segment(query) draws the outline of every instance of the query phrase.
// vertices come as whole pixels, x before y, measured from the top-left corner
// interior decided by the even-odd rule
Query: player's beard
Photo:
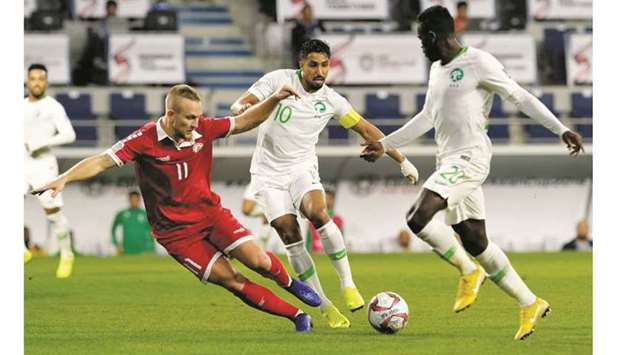
[[[323,79],[323,80],[319,82],[316,82],[313,80],[309,82],[311,88],[316,91],[317,90],[321,89],[325,82],[325,78],[320,77]]]
[[[438,48],[435,46],[433,47],[429,47],[426,49],[424,51],[425,56],[430,60],[428,61],[434,62],[441,59],[440,53]]]
[[[44,96],[45,92],[42,88],[36,88],[36,87],[29,90],[29,95],[38,100]]]

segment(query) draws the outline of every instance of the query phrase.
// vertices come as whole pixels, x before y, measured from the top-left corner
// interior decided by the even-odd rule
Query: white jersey
[[[315,149],[320,133],[332,118],[338,119],[345,128],[350,128],[358,122],[354,117],[358,117],[353,111],[350,103],[342,96],[326,85],[312,93],[305,91],[300,80],[301,70],[283,69],[268,73],[250,87],[248,91],[262,101],[277,90],[282,84],[288,84],[300,95],[301,99],[290,97],[281,101],[268,119],[260,125],[258,132],[257,145],[252,158],[250,173],[264,176],[287,175],[299,168],[319,166]]]
[[[542,103],[518,85],[505,71],[502,64],[489,53],[472,47],[465,47],[454,59],[444,65],[438,60],[431,65],[426,99],[423,110],[403,127],[382,140],[385,149],[401,147],[432,128],[435,127],[435,140],[438,146],[437,158],[439,162],[444,158],[463,154],[489,161],[491,157],[491,142],[487,134],[488,117],[492,104],[494,94],[498,94],[503,98],[515,103],[519,109],[544,125],[558,135],[567,130]]]
[[[75,141],[75,132],[63,107],[60,103],[50,96],[46,96],[36,101],[31,101],[25,97],[24,110],[25,114],[24,121],[24,141],[27,148],[25,151],[26,156],[31,159],[30,153],[47,147],[69,143]],[[51,155],[51,152],[44,152],[38,156],[41,157]]]

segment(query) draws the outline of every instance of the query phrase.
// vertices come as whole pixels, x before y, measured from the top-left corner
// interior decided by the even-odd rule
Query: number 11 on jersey
[[[188,167],[187,162],[182,162],[184,163],[176,163],[177,172],[178,180],[182,180],[187,178],[188,176]]]

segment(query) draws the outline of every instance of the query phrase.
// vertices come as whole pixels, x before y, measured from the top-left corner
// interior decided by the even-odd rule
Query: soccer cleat
[[[286,290],[295,296],[300,300],[310,306],[315,307],[319,306],[321,303],[321,299],[319,295],[309,286],[303,282],[295,279],[292,279],[291,285],[284,290]]]
[[[462,275],[459,280],[459,284],[453,311],[458,313],[468,308],[476,301],[480,288],[486,277],[485,273],[481,266],[478,265],[476,270],[466,275]]]
[[[56,273],[56,277],[59,278],[66,278],[70,276],[72,272],[72,269],[74,261],[74,256],[72,255],[70,256],[62,256],[61,255],[60,260]]]
[[[533,333],[535,329],[535,326],[539,319],[546,317],[551,310],[549,303],[544,300],[538,297],[532,305],[521,307],[520,316],[520,327],[514,337],[514,340],[523,340]]]
[[[321,312],[323,317],[327,318],[329,326],[332,328],[350,328],[350,322],[333,304],[329,303],[326,307],[322,307]]]
[[[345,287],[343,290],[343,295],[346,305],[352,313],[363,308],[365,303],[362,297],[357,288],[353,287]]]
[[[25,249],[24,254],[24,264],[25,264],[29,263],[32,259],[32,254],[29,249]]]
[[[297,315],[294,320],[296,333],[297,332],[311,332],[313,326],[311,318],[308,314],[304,313],[300,313],[302,314]]]

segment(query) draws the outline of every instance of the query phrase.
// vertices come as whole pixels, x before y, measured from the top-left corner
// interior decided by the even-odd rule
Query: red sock
[[[292,305],[283,300],[266,288],[247,280],[241,292],[234,292],[239,298],[247,304],[256,309],[293,320],[300,310]]]
[[[268,273],[261,273],[262,276],[269,278],[277,282],[278,285],[282,287],[286,287],[290,286],[291,278],[287,271],[277,256],[276,256],[270,252],[265,252],[269,257],[271,261],[271,267]]]

